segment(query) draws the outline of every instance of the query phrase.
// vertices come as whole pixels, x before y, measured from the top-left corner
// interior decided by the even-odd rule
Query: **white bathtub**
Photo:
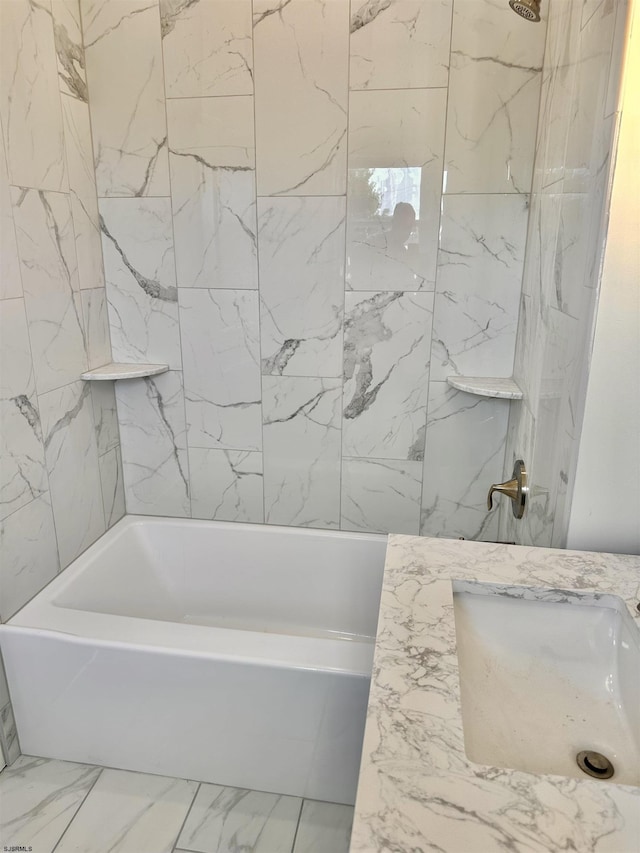
[[[386,542],[384,536],[212,522],[128,516],[115,526],[0,629],[0,641],[23,753],[345,803],[354,802],[367,702]]]

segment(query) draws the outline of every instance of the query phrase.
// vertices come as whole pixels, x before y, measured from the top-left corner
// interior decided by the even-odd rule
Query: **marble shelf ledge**
[[[447,381],[450,386],[459,390],[479,396],[513,400],[519,400],[523,398],[523,392],[512,378],[457,376],[447,376]]]
[[[86,381],[107,381],[131,379],[146,377],[160,374],[168,371],[170,365],[166,364],[145,364],[117,363],[113,362],[95,369],[82,373],[80,378]]]

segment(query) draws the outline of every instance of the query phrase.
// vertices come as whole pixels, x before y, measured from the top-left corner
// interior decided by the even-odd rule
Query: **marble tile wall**
[[[602,256],[605,245],[609,187],[619,118],[617,99],[624,45],[628,0],[614,0],[604,3],[571,1],[551,3],[543,76],[540,111],[514,375],[524,393],[524,400],[511,408],[505,471],[519,455],[528,463],[532,498],[522,522],[515,522],[507,512],[500,523],[503,537],[522,543],[540,546],[565,547],[585,397]]]
[[[78,0],[13,0],[2,3],[0,62],[0,211],[1,215],[0,322],[0,485],[0,529],[3,557],[0,563],[0,621],[8,619],[124,513],[124,494],[118,428],[113,387],[94,388],[80,380],[80,373],[111,360],[88,100]],[[19,751],[8,694],[0,684],[1,741],[9,763]]]
[[[493,538],[498,520],[485,514],[483,488],[503,475],[505,402],[478,400],[447,388],[450,374],[512,373],[541,75],[544,26],[533,28],[493,0],[234,0],[117,0],[81,0],[111,340],[114,358],[168,362],[170,373],[117,386],[127,511],[345,529]]]

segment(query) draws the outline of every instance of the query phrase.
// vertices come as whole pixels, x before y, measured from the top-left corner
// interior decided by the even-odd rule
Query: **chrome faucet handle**
[[[489,511],[493,509],[493,496],[494,492],[505,494],[512,500],[512,511],[514,516],[519,519],[523,516],[525,508],[528,491],[527,478],[527,473],[523,460],[520,459],[515,462],[512,477],[512,479],[503,483],[491,485],[487,498],[487,507]]]

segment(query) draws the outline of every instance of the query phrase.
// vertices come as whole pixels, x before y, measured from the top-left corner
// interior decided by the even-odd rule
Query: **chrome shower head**
[[[540,22],[540,4],[539,0],[509,0],[510,7],[519,15],[527,20],[534,22]]]

